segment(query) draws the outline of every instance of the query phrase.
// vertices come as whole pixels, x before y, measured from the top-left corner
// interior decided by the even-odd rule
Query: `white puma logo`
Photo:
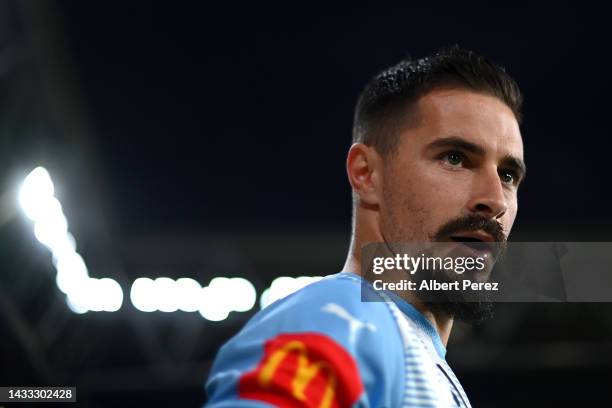
[[[370,323],[360,321],[349,313],[348,311],[339,305],[334,303],[328,303],[320,309],[323,311],[335,315],[348,322],[349,326],[350,334],[350,340],[352,343],[355,339],[355,336],[358,330],[365,328],[373,332],[377,330],[376,326]]]

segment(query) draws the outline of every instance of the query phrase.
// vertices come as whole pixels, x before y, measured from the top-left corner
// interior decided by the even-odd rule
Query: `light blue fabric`
[[[439,380],[436,375],[425,376],[417,367],[410,368],[406,363],[412,357],[406,352],[396,317],[391,311],[390,303],[381,301],[362,301],[362,299],[381,299],[372,286],[355,274],[343,272],[320,280],[258,312],[241,331],[221,348],[214,362],[206,387],[209,400],[207,406],[212,408],[229,407],[265,407],[269,406],[253,400],[239,399],[237,387],[240,376],[255,369],[263,357],[263,348],[266,341],[282,333],[300,333],[315,332],[323,334],[332,339],[351,355],[357,364],[364,391],[354,407],[404,407],[406,394],[422,392],[419,387],[430,387],[428,383]],[[444,360],[445,349],[432,325],[410,304],[398,298],[392,298],[399,310],[429,337],[439,355],[435,357]],[[412,384],[413,389],[407,389],[407,384]]]

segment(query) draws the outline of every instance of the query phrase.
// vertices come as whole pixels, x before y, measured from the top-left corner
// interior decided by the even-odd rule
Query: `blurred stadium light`
[[[243,278],[233,278],[219,277],[212,279],[208,287],[201,287],[198,282],[190,278],[180,278],[175,280],[165,277],[161,277],[154,280],[147,278],[139,278],[134,281],[130,293],[130,298],[135,308],[144,312],[160,311],[165,312],[174,312],[178,311],[191,312],[199,311],[200,315],[210,321],[218,321],[226,319],[231,311],[244,312],[252,309],[256,301],[256,290],[251,282]]]
[[[66,295],[69,308],[76,313],[84,313],[88,311],[103,311],[114,312],[120,310],[123,300],[123,292],[118,282],[110,278],[95,279],[90,277],[86,264],[82,257],[76,250],[76,241],[69,231],[68,222],[60,202],[55,196],[54,184],[47,170],[43,167],[37,167],[28,174],[19,191],[19,203],[25,214],[34,224],[34,232],[36,239],[51,251],[54,265],[57,271],[56,283],[59,289]],[[202,288],[198,282],[190,278],[181,278],[176,280],[166,277],[160,277],[154,280],[147,278],[138,278],[133,282],[130,293],[130,298],[135,308],[144,312],[160,311],[169,313],[178,311],[191,312],[198,311],[202,317],[210,321],[224,321],[232,311],[243,312],[251,310],[255,304],[257,295],[254,285],[248,279],[220,277],[213,278],[208,286]],[[271,286],[263,291],[260,302],[262,308],[322,278],[302,276],[295,278],[283,276],[273,280]]]
[[[276,301],[285,297],[310,284],[315,282],[323,278],[322,276],[303,276],[295,278],[285,276],[281,276],[273,280],[269,288],[264,291],[260,299],[260,305],[262,309]]]
[[[84,260],[76,251],[76,242],[73,236],[68,232],[68,223],[60,202],[54,195],[55,191],[54,185],[48,171],[43,167],[37,167],[29,173],[23,182],[18,195],[19,203],[25,214],[34,224],[34,235],[39,242],[48,248],[53,257],[53,262],[57,271],[56,283],[61,291],[66,294],[68,307],[75,313],[84,313],[88,311],[101,311],[114,312],[120,310],[123,300],[123,292],[118,282],[110,278],[97,279],[89,277],[88,270]]]

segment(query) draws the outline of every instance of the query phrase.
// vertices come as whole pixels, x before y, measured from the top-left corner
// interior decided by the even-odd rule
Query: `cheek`
[[[429,240],[443,224],[459,216],[467,198],[460,194],[461,191],[469,191],[469,188],[462,188],[460,183],[465,183],[458,174],[451,173],[432,166],[414,166],[395,173],[389,182],[386,199],[389,220],[397,226],[392,228],[406,239],[409,235],[415,240]]]
[[[463,207],[469,198],[472,180],[468,172],[460,171],[450,171],[442,168],[440,164],[435,162],[426,162],[417,168],[414,177],[415,192],[421,199],[424,205],[436,210],[436,212],[441,212],[454,217],[459,215]]]

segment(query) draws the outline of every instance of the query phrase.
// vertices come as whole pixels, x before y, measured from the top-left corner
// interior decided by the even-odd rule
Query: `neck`
[[[426,319],[433,325],[445,347],[446,347],[453,325],[453,318],[443,313],[435,313],[425,304],[417,299],[409,293],[402,293],[400,296],[410,303],[423,314]],[[359,235],[357,229],[355,229],[353,235],[348,255],[343,267],[343,271],[350,272],[363,276],[361,265],[361,248],[362,242],[376,242],[376,239],[370,239],[366,241],[359,239]],[[382,242],[382,236],[377,242]]]

